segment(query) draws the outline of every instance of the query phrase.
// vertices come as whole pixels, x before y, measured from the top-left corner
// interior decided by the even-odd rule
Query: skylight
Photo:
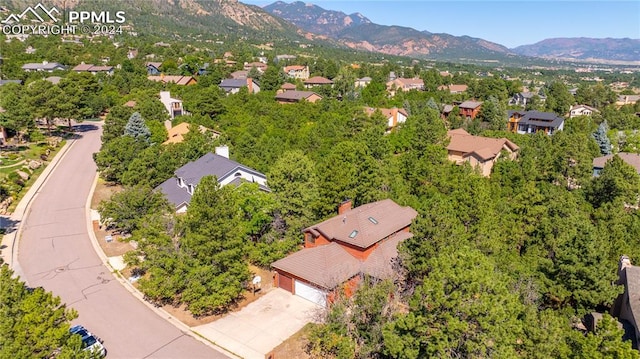
[[[374,224],[378,224],[378,222],[375,218],[371,217],[368,217],[368,220]]]
[[[358,231],[356,230],[354,230],[350,233],[349,238],[353,239],[354,238],[355,238],[358,233]]]

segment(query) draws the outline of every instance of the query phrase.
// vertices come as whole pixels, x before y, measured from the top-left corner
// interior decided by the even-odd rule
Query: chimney
[[[622,255],[619,261],[619,265],[618,272],[619,279],[618,283],[621,284],[625,282],[626,280],[626,272],[624,269],[628,267],[631,267],[631,263],[629,257],[625,255]]]
[[[229,157],[229,147],[227,146],[219,146],[215,148],[215,154],[219,155],[228,159]]]
[[[341,203],[340,204],[338,207],[338,213],[339,215],[351,210],[352,206],[352,201],[351,199],[347,199]]]
[[[247,81],[248,91],[250,94],[253,93],[253,79],[251,78],[247,78]]]

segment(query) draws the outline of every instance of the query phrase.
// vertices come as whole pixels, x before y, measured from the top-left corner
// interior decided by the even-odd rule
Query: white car
[[[80,335],[82,339],[83,346],[83,350],[88,351],[92,351],[96,353],[101,357],[106,356],[106,350],[103,345],[100,339],[98,338],[81,325],[77,325],[70,328],[70,333]]]

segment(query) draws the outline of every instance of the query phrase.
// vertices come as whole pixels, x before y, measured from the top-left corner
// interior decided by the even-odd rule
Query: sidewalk
[[[5,263],[9,265],[17,276],[20,276],[23,281],[26,281],[21,268],[18,259],[19,242],[23,225],[22,220],[29,209],[32,201],[45,183],[50,175],[64,156],[75,142],[75,139],[69,139],[43,171],[20,201],[13,212],[10,216],[0,216],[0,226],[8,231],[3,235],[1,246],[1,256]]]

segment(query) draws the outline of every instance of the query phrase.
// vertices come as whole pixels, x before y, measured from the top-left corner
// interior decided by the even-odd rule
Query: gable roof
[[[385,118],[389,118],[394,116],[394,111],[397,111],[397,113],[400,113],[407,117],[409,116],[405,109],[403,108],[395,108],[391,109],[385,108],[381,108],[365,107],[365,113],[369,116],[373,115],[376,111],[377,110],[379,110]]]
[[[181,143],[184,139],[184,134],[185,136],[189,132],[192,125],[186,122],[183,122],[169,129],[168,130],[168,138],[163,144]],[[205,133],[207,130],[207,128],[199,124],[197,127],[201,133]],[[194,127],[197,125],[193,125]]]
[[[635,168],[638,173],[640,173],[640,154],[620,152],[621,153],[616,154],[626,163]],[[592,163],[594,168],[604,168],[607,162],[612,159],[616,155],[613,154],[595,158],[594,158]]]
[[[59,63],[55,62],[45,62],[41,63],[28,63],[23,65],[22,68],[24,70],[45,70],[43,71],[52,70],[59,68],[63,69],[66,67],[65,66]]]
[[[219,87],[220,87],[224,89],[231,89],[238,88],[247,87],[249,79],[223,79],[219,85]],[[251,80],[255,85],[255,80]]]
[[[283,67],[283,71],[287,73],[291,71],[302,71],[306,69],[306,66],[300,65],[292,65],[288,66]]]
[[[469,135],[464,129],[452,130],[447,132],[450,139],[450,143],[447,147],[448,152],[449,151],[463,152],[463,157],[473,156],[482,160],[486,161],[496,157],[500,152],[500,151],[506,147],[512,151],[516,151],[520,148],[517,145],[505,138],[498,138],[500,139]]]
[[[329,84],[333,84],[333,81],[330,80],[326,78],[319,76],[315,76],[305,80],[304,79],[304,84],[317,84],[322,85]]]
[[[530,111],[525,111],[524,115],[520,121],[521,124],[532,124],[538,126],[549,126],[557,128],[564,122],[564,118],[561,117],[554,113],[550,112]]]
[[[410,207],[402,207],[390,199],[383,200],[363,205],[350,210],[317,224],[304,229],[304,232],[309,232],[315,235],[321,234],[330,241],[338,241],[352,245],[361,248],[367,248],[396,232],[410,225],[413,219],[417,216],[417,212]]]
[[[81,63],[73,68],[72,71],[81,72],[108,72],[113,70],[113,66],[107,66],[88,64]]]
[[[392,260],[398,256],[397,246],[404,240],[413,237],[413,234],[409,232],[398,232],[398,233],[380,244],[367,258],[362,264],[361,269],[362,273],[381,279],[387,279],[392,277],[396,273],[393,268]]]
[[[277,93],[275,98],[278,100],[292,100],[299,101],[303,99],[307,99],[313,95],[315,95],[321,98],[323,98],[322,97],[314,92],[310,91],[305,91],[290,90],[278,94]]]
[[[187,192],[186,188],[182,188],[177,185],[176,177],[183,179],[185,185],[197,185],[203,177],[210,175],[215,176],[220,183],[232,176],[239,170],[241,170],[254,176],[266,179],[265,175],[251,168],[222,156],[212,153],[208,153],[194,161],[190,162],[179,168],[175,172],[175,177],[170,178],[155,188],[164,193],[169,202],[174,204],[177,208],[190,201],[191,195]],[[260,185],[261,190],[269,191],[268,187]],[[231,183],[238,184],[242,182],[233,180]]]
[[[637,331],[640,331],[640,267],[631,265],[624,268],[625,274],[625,278],[624,285],[625,285],[629,300],[629,304],[631,313],[635,321],[634,325]]]
[[[234,79],[246,79],[248,76],[248,71],[244,70],[238,70],[240,71],[235,71],[230,74],[231,78]]]
[[[361,262],[350,254],[340,245],[336,243],[332,243],[312,248],[305,248],[273,263],[272,267],[276,268],[295,275],[305,280],[327,289],[331,289],[358,274],[360,271]]]
[[[291,83],[285,83],[279,88],[286,90],[294,90],[296,89],[296,85]]]
[[[579,104],[581,105],[577,105],[571,106],[570,111],[578,110],[580,109],[584,109],[589,110],[593,112],[598,112],[600,111],[596,109],[587,105],[585,105]]]
[[[157,69],[161,68],[162,62],[146,62],[145,65],[147,67],[152,66],[150,67],[155,67]]]
[[[191,76],[183,76],[163,75],[154,75],[146,77],[148,78],[148,79],[153,81],[167,83],[172,82],[177,84],[178,85],[187,85],[192,82],[194,83],[198,82]]]

